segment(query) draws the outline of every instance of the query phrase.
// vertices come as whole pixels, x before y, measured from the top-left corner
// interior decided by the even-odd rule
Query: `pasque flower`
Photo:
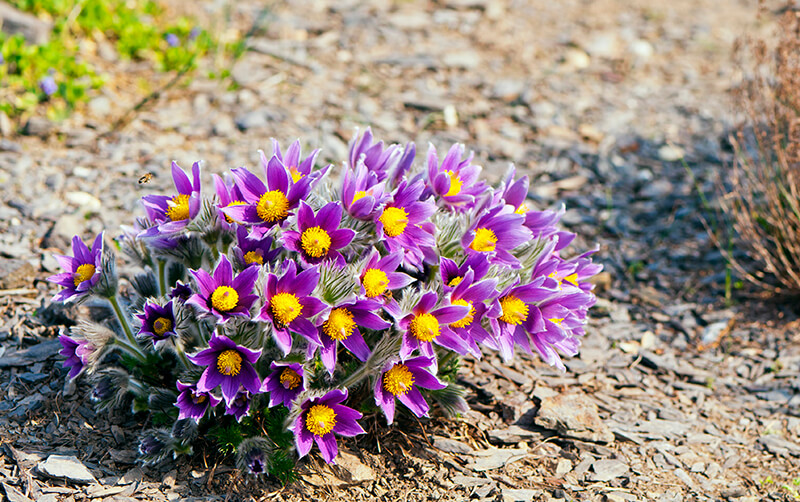
[[[418,417],[428,416],[429,406],[420,392],[419,388],[435,390],[446,388],[446,384],[442,382],[426,369],[434,365],[435,361],[429,357],[420,356],[402,361],[390,361],[385,364],[374,384],[375,404],[380,407],[386,416],[388,424],[392,424],[394,419],[396,398]]]
[[[366,361],[370,354],[370,350],[361,333],[359,327],[375,330],[385,330],[392,325],[380,317],[376,312],[380,312],[382,304],[373,300],[357,300],[336,306],[330,310],[325,321],[319,327],[321,341],[320,354],[321,361],[330,374],[334,374],[337,358],[338,344],[340,343],[357,358],[362,361]],[[316,346],[311,346],[309,357],[316,351]]]
[[[261,382],[256,371],[253,366],[261,354],[261,349],[253,350],[237,344],[225,336],[214,332],[209,342],[209,348],[188,357],[191,362],[200,366],[207,366],[197,383],[197,389],[202,392],[208,392],[220,386],[227,406],[231,407],[241,387],[253,394],[260,392]]]
[[[142,198],[142,202],[149,218],[155,225],[144,230],[139,236],[143,238],[155,238],[174,235],[184,230],[188,224],[198,215],[201,204],[200,164],[195,162],[192,167],[192,181],[177,163],[173,162],[171,167],[173,179],[178,194],[172,197],[164,195],[147,195]]]
[[[384,242],[390,253],[403,252],[403,263],[410,267],[421,269],[424,258],[434,261],[436,253],[433,248],[435,244],[434,234],[436,229],[432,222],[426,221],[436,210],[436,206],[430,202],[421,202],[420,198],[425,187],[421,179],[412,182],[402,181],[394,192],[392,201],[387,204],[376,219],[378,235]]]
[[[454,351],[462,355],[466,354],[468,350],[467,342],[457,334],[449,327],[450,323],[455,323],[465,318],[470,312],[470,307],[463,305],[446,305],[435,309],[439,296],[434,292],[426,292],[411,312],[399,321],[399,327],[405,331],[400,350],[400,358],[405,360],[418,348],[423,356],[434,357],[433,343]]]
[[[78,236],[73,237],[72,244],[73,256],[55,255],[56,259],[65,272],[51,276],[47,280],[64,287],[53,297],[53,301],[67,302],[83,298],[88,295],[100,279],[102,271],[103,239],[103,231],[95,239],[90,250]]]
[[[556,292],[543,286],[546,278],[540,278],[530,284],[514,284],[504,289],[491,304],[487,315],[501,355],[505,361],[509,361],[513,355],[515,344],[519,345],[527,352],[531,353],[531,338],[527,335],[543,332],[545,327],[544,319],[540,310],[536,304],[546,299]]]
[[[355,219],[364,220],[373,219],[376,211],[387,201],[391,198],[389,194],[385,189],[385,181],[379,181],[377,173],[370,171],[364,163],[360,162],[353,168],[345,168],[342,186],[342,201],[345,211]]]
[[[308,399],[301,404],[301,412],[290,427],[295,436],[295,443],[299,457],[307,456],[316,441],[324,460],[329,464],[333,464],[338,453],[338,449],[335,434],[350,437],[366,432],[357,422],[363,415],[357,411],[341,404],[348,396],[347,390],[333,389],[321,397],[315,397]]]
[[[320,208],[316,216],[310,206],[301,200],[297,218],[299,231],[288,230],[283,232],[283,237],[286,247],[291,250],[297,252],[302,261],[309,265],[315,265],[324,261],[333,260],[338,266],[345,266],[345,261],[339,250],[348,245],[355,235],[354,229],[340,228],[342,213],[342,206],[337,202],[331,202]]]
[[[292,403],[297,396],[307,388],[307,377],[302,365],[298,363],[282,363],[273,361],[269,366],[273,371],[264,381],[262,385],[261,392],[269,392],[269,407],[273,407],[279,404],[283,404],[288,409],[292,409]]]
[[[220,217],[220,223],[222,227],[228,229],[235,224],[234,220],[223,212],[222,209],[233,206],[239,206],[248,205],[239,189],[227,175],[224,181],[218,174],[213,174],[212,177],[214,181],[215,190],[217,197],[217,210]]]
[[[385,148],[383,141],[373,143],[373,136],[370,128],[368,126],[363,135],[359,135],[358,130],[349,145],[349,166],[356,169],[359,164],[363,164],[369,171],[375,173],[378,181],[382,181],[388,177],[390,170],[396,169],[398,165],[403,157],[403,152],[399,145],[391,145]]]
[[[476,282],[474,271],[469,267],[463,277],[453,289],[450,296],[450,304],[469,307],[469,313],[458,321],[450,323],[449,326],[459,337],[467,342],[469,352],[477,358],[481,358],[481,352],[477,344],[482,343],[494,349],[498,348],[492,337],[483,327],[481,321],[484,317],[487,310],[486,301],[493,300],[497,293],[496,291],[497,279],[489,279]]]
[[[429,186],[435,196],[452,209],[462,212],[474,208],[476,198],[486,191],[486,187],[483,182],[478,181],[478,177],[481,171],[481,167],[471,164],[473,156],[472,152],[465,160],[461,160],[464,150],[464,145],[454,144],[450,149],[440,165],[435,147],[430,144],[427,159],[427,169]]]
[[[190,418],[198,422],[205,414],[209,407],[214,408],[222,401],[208,391],[199,391],[196,384],[185,384],[178,380],[176,384],[179,391],[179,395],[175,404],[179,410],[179,420]]]
[[[302,178],[307,176],[310,177],[310,187],[313,188],[318,181],[323,177],[330,167],[329,165],[317,171],[313,171],[315,162],[320,150],[318,149],[313,150],[309,156],[301,160],[301,149],[299,139],[294,141],[286,150],[285,156],[281,151],[279,143],[274,137],[272,140],[273,154],[288,170],[293,182],[297,182]],[[267,166],[266,159],[262,159],[262,165]],[[264,156],[262,151],[262,157]]]
[[[250,266],[234,277],[232,267],[226,256],[222,255],[212,275],[202,269],[190,270],[196,281],[199,292],[192,295],[186,303],[194,305],[202,311],[216,317],[219,323],[225,323],[233,316],[249,317],[249,310],[258,296],[252,294],[255,282],[258,276],[258,266]]]
[[[59,353],[66,358],[62,365],[70,370],[68,376],[70,379],[74,379],[81,373],[88,363],[90,355],[95,351],[94,347],[85,339],[73,338],[62,333],[59,338],[62,348]]]
[[[530,240],[532,235],[529,229],[523,225],[525,219],[523,215],[515,213],[510,206],[495,206],[485,209],[464,235],[461,241],[467,254],[486,253],[491,262],[514,268],[519,268],[519,261],[511,253],[516,247]]]
[[[247,266],[255,264],[259,266],[272,263],[281,254],[281,248],[271,249],[274,241],[272,237],[267,235],[261,237],[255,236],[249,236],[246,227],[238,226],[236,230],[237,244],[232,250],[239,264]]]
[[[460,267],[454,260],[446,258],[440,258],[440,275],[442,280],[444,292],[450,291],[458,285],[464,278],[468,270],[472,270],[473,274],[473,280],[478,281],[482,279],[487,273],[490,267],[488,256],[483,253],[475,253],[467,256]]]
[[[236,418],[237,422],[241,422],[244,417],[249,414],[252,399],[252,395],[248,390],[240,389],[230,404],[226,404],[225,409],[225,413],[228,415],[232,415]]]
[[[176,324],[173,309],[173,300],[171,300],[163,306],[157,304],[149,301],[145,304],[143,313],[135,315],[141,323],[138,335],[150,338],[155,346],[171,337],[176,335],[175,330]]]

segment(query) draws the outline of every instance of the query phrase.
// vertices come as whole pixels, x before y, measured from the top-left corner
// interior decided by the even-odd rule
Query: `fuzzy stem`
[[[183,344],[180,340],[173,340],[173,344],[175,351],[185,368],[188,369],[192,368],[193,366],[186,356]]]
[[[166,296],[166,260],[158,259],[158,275],[159,291],[161,296]]]
[[[139,346],[132,332],[132,330],[126,316],[124,315],[117,296],[109,297],[108,300],[112,307],[130,345],[129,349],[134,351],[143,361],[146,359]]]
[[[122,348],[130,354],[138,359],[142,362],[147,362],[146,356],[138,349],[138,346],[131,346],[131,344],[119,338],[115,337],[112,342]]]

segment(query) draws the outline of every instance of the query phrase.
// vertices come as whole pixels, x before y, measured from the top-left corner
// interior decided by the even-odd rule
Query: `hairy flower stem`
[[[131,346],[131,344],[121,339],[115,337],[112,342],[112,343],[117,345],[133,356],[137,358],[141,362],[145,363],[147,362],[146,358],[136,346]]]
[[[185,353],[183,343],[179,340],[173,340],[173,346],[177,355],[186,369],[191,369],[193,366],[188,359]]]
[[[166,296],[166,260],[160,259],[158,261],[158,275],[159,291],[161,296]]]
[[[112,307],[130,345],[129,349],[133,351],[141,361],[146,361],[146,358],[142,352],[132,332],[132,330],[126,316],[125,316],[119,303],[118,297],[115,295],[107,299]]]

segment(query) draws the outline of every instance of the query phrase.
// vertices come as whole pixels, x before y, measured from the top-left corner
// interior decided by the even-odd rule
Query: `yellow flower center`
[[[260,264],[258,265],[263,265],[263,256],[256,251],[250,251],[245,253],[243,257],[245,264],[249,265],[255,263]]]
[[[316,405],[311,407],[306,416],[306,427],[308,431],[317,436],[323,436],[332,431],[336,423],[336,414],[333,409],[325,405]]]
[[[575,286],[578,287],[578,273],[574,273],[567,276],[562,279],[562,282],[566,282],[570,283]]]
[[[371,298],[379,296],[385,292],[388,286],[389,282],[387,275],[383,270],[371,268],[366,271],[363,277],[362,282],[366,292],[366,296]]]
[[[528,305],[518,298],[512,295],[501,298],[500,302],[502,313],[500,320],[513,325],[518,325],[527,319],[528,315]]]
[[[185,194],[179,194],[172,198],[169,203],[169,207],[166,212],[166,215],[173,221],[178,221],[190,218],[190,213],[189,204],[190,196]]]
[[[459,276],[455,276],[457,277],[452,278],[450,282],[448,284],[449,287],[455,287],[462,282],[463,278],[464,277]]]
[[[294,183],[296,183],[305,175],[301,174],[297,168],[293,166],[289,168],[290,174]]]
[[[352,333],[356,325],[353,319],[352,313],[347,308],[337,308],[332,310],[327,320],[323,324],[323,330],[332,340],[343,340],[349,337]]]
[[[153,329],[156,334],[160,336],[167,332],[171,330],[172,326],[172,320],[162,317],[158,317],[153,323]]]
[[[232,201],[225,206],[226,208],[229,207],[245,205],[247,204],[246,202],[236,200],[238,201]],[[234,223],[238,223],[240,222],[236,222],[229,217],[231,216],[225,215],[224,216],[225,220],[230,224]]]
[[[319,258],[327,254],[331,244],[331,239],[328,233],[320,227],[316,226],[304,230],[301,236],[301,246],[308,256]]]
[[[365,191],[357,191],[354,196],[351,204],[354,203],[367,195],[367,192]]]
[[[440,333],[440,327],[438,319],[430,313],[424,313],[414,317],[410,324],[410,330],[411,334],[421,341],[425,342],[429,342],[436,338]]]
[[[394,237],[403,233],[408,223],[408,214],[404,209],[395,207],[387,207],[379,218],[384,227],[385,234],[390,237]]]
[[[214,309],[220,312],[227,312],[233,309],[237,306],[239,297],[238,293],[234,288],[227,286],[218,286],[211,295],[211,303]]]
[[[242,357],[236,350],[225,350],[217,356],[217,368],[220,373],[227,376],[235,376],[239,374],[241,369]]]
[[[271,223],[281,221],[288,216],[289,202],[285,194],[279,190],[267,191],[262,195],[257,205],[257,214],[263,221]]]
[[[192,400],[194,404],[199,404],[203,403],[206,399],[206,395],[195,391],[191,391],[192,396]]]
[[[282,372],[280,376],[280,382],[286,390],[293,390],[298,387],[301,383],[301,378],[297,372],[292,369],[287,367]]]
[[[524,203],[522,203],[515,211],[516,214],[524,215],[525,214],[528,212],[528,208],[526,204]]]
[[[485,228],[477,228],[475,231],[475,235],[471,244],[470,245],[470,249],[480,252],[489,252],[494,250],[498,241],[498,240],[495,234],[491,229]]]
[[[412,387],[415,380],[413,375],[409,370],[407,366],[402,364],[397,364],[384,374],[383,381],[383,386],[385,390],[396,396],[406,394]]]
[[[92,278],[95,273],[96,269],[94,265],[86,263],[79,266],[75,272],[73,282],[76,287],[83,282]]]
[[[462,186],[462,182],[457,173],[453,171],[446,171],[450,178],[450,186],[448,192],[443,195],[446,196],[453,196],[459,194]]]
[[[561,325],[562,321],[566,318],[551,318],[548,320],[558,325]]]
[[[474,318],[476,311],[472,303],[462,299],[459,299],[451,301],[451,305],[468,306],[470,310],[462,319],[456,322],[450,323],[450,326],[454,328],[463,328],[470,325]]]
[[[302,313],[302,307],[298,298],[293,294],[283,292],[285,293],[278,293],[271,298],[271,308],[274,318],[278,321],[280,325],[285,326],[290,323]]]

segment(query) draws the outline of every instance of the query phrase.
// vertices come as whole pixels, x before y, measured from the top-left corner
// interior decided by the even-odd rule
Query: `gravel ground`
[[[752,2],[729,0],[674,0],[666,4],[634,0],[364,2],[323,0],[262,4],[249,0],[234,4],[229,28],[245,32],[262,13],[265,22],[248,41],[250,49],[232,69],[235,91],[228,83],[200,78],[171,88],[119,131],[103,135],[136,101],[130,90],[146,71],[134,63],[99,60],[115,77],[83,112],[58,125],[32,118],[28,136],[9,136],[0,142],[0,425],[0,482],[9,501],[256,500],[609,500],[794,500],[800,483],[800,322],[793,306],[742,299],[724,302],[725,261],[710,243],[699,218],[703,208],[697,189],[711,197],[731,158],[724,138],[734,120],[728,90],[738,78],[729,53],[737,35],[770,33],[775,19],[769,12],[757,20]],[[233,166],[256,165],[258,148],[269,149],[269,137],[323,147],[324,160],[340,163],[355,126],[366,126],[388,142],[415,141],[422,152],[429,141],[443,149],[456,140],[474,149],[489,178],[498,179],[511,161],[532,177],[530,198],[542,208],[566,204],[564,225],[579,234],[574,249],[601,246],[596,258],[607,267],[597,281],[599,298],[581,355],[569,361],[564,375],[524,356],[508,367],[491,357],[465,363],[460,380],[470,388],[472,411],[457,420],[401,421],[390,430],[375,417],[364,422],[372,433],[348,442],[336,468],[326,467],[315,458],[301,464],[301,480],[286,488],[270,482],[243,478],[198,446],[198,456],[156,469],[136,466],[134,449],[145,419],[118,412],[96,415],[86,398],[87,388],[65,383],[54,338],[60,326],[79,316],[103,314],[90,305],[66,310],[48,304],[55,289],[42,280],[58,268],[50,253],[66,251],[72,234],[112,233],[139,212],[138,198],[170,189],[169,162],[204,160],[204,179]],[[75,456],[61,462],[73,480],[47,478],[58,456]],[[209,19],[222,19],[219,2],[199,2]],[[151,171],[153,181],[140,186],[138,178]]]

